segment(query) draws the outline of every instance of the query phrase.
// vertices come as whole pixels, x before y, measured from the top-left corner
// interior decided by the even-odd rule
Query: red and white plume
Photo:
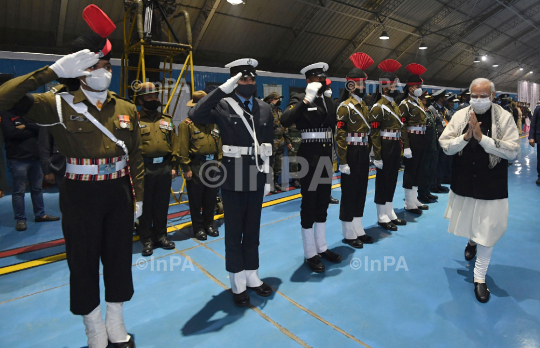
[[[362,52],[358,52],[351,55],[350,58],[351,61],[356,68],[363,70],[365,70],[371,66],[374,62],[373,60],[370,56],[365,53]]]
[[[112,21],[100,8],[93,4],[92,4],[83,9],[83,18],[92,30],[103,38],[108,37],[116,28],[115,24]]]
[[[418,75],[420,76],[421,75],[427,71],[427,69],[423,66],[419,64],[414,63],[410,63],[406,68],[411,74]]]
[[[391,59],[387,59],[383,61],[378,65],[379,70],[380,69],[386,72],[395,73],[401,66],[401,65],[398,61]]]

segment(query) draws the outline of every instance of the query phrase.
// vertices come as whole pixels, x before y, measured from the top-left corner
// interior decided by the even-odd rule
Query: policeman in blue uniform
[[[223,156],[222,167],[222,182],[221,191],[224,207],[226,268],[230,275],[234,303],[239,306],[248,306],[250,301],[247,289],[254,290],[259,296],[271,296],[272,288],[261,281],[258,275],[259,261],[258,253],[260,221],[263,198],[270,190],[270,184],[272,176],[270,172],[273,136],[273,117],[270,105],[254,97],[256,90],[256,72],[257,60],[246,58],[234,61],[225,66],[230,69],[231,78],[201,100],[189,112],[189,117],[194,123],[216,124],[221,132]]]

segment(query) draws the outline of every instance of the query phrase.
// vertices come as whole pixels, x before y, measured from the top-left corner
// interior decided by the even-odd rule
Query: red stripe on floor
[[[48,248],[57,246],[65,244],[65,240],[63,239],[57,239],[59,240],[55,240],[37,244],[23,247],[14,249],[7,250],[2,252],[0,252],[0,258],[3,258],[16,255]]]

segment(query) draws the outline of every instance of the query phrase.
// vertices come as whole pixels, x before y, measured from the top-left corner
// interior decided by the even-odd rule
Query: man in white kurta
[[[511,114],[498,105],[492,103],[495,93],[495,86],[488,79],[475,79],[471,85],[471,105],[455,113],[439,140],[442,149],[448,155],[454,155],[452,179],[448,205],[444,217],[450,220],[448,231],[452,233],[469,239],[465,251],[465,257],[468,262],[477,254],[474,271],[475,294],[478,301],[483,303],[489,300],[490,294],[485,279],[493,247],[506,230],[508,218],[508,160],[514,160],[520,149],[518,132]]]

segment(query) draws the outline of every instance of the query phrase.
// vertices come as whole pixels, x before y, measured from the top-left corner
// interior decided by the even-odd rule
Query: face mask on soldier
[[[110,85],[112,77],[112,73],[104,68],[100,68],[102,69],[97,69],[92,71],[90,76],[85,76],[85,80],[80,80],[85,84],[91,88],[97,91],[103,91],[107,89]]]

